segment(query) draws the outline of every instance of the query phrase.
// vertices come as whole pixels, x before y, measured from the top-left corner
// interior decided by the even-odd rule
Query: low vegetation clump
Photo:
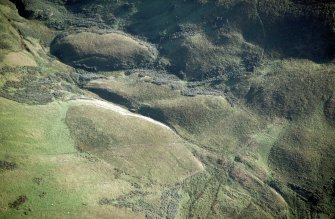
[[[0,170],[13,170],[17,168],[17,164],[15,162],[11,162],[0,160]]]
[[[27,197],[24,195],[22,195],[18,197],[13,203],[9,203],[9,207],[12,208],[19,209],[19,206],[23,204],[27,201]]]

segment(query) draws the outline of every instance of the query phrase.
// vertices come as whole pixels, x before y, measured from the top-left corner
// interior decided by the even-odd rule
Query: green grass
[[[277,121],[273,121],[273,123],[268,125],[264,131],[262,132],[256,133],[253,137],[255,141],[258,145],[257,153],[259,154],[260,162],[261,162],[266,166],[267,166],[269,154],[271,149],[275,142],[278,138],[278,136],[283,130],[287,124],[287,122],[283,120],[279,120]]]
[[[250,214],[251,211],[256,211],[255,219],[259,213],[268,219],[272,215],[283,215],[288,214],[286,207],[278,194],[274,193],[270,187],[265,184],[271,171],[267,165],[268,154],[282,129],[286,125],[285,121],[279,119],[270,123],[247,109],[239,106],[231,107],[225,98],[209,96],[183,97],[174,91],[164,90],[168,93],[162,94],[155,90],[165,87],[148,84],[147,86],[144,82],[136,82],[136,76],[129,75],[124,82],[119,78],[114,78],[107,81],[101,80],[98,84],[106,89],[111,89],[139,104],[145,103],[146,109],[154,109],[145,113],[154,117],[153,112],[161,112],[163,122],[170,125],[184,138],[201,146],[192,148],[197,151],[196,156],[206,164],[207,169],[206,173],[192,177],[183,183],[181,200],[178,211],[179,217],[183,218],[191,215],[205,217],[209,215],[227,215],[227,217]],[[215,195],[223,193],[221,186],[228,182],[230,188],[234,188],[235,194],[228,197]],[[140,94],[133,91],[142,84],[148,90],[149,97],[144,99],[139,98]],[[228,175],[230,171],[240,171],[234,169],[235,163],[241,166],[243,174],[233,179]],[[278,196],[277,202],[267,205],[272,196]],[[203,192],[202,184],[206,185],[206,181],[209,181],[203,195],[199,198],[199,193]],[[220,209],[213,212],[212,202],[217,203],[215,206]],[[220,159],[226,164],[222,167],[217,163]],[[248,186],[241,184],[244,179],[249,181]],[[242,160],[238,163],[233,160],[238,156]],[[124,86],[131,81],[132,86]],[[230,198],[231,202],[226,202],[226,198]],[[219,182],[215,175],[222,179]],[[169,92],[175,95],[170,97]],[[260,196],[254,197],[255,193]],[[245,200],[244,204],[239,202]],[[142,95],[146,96],[147,91]]]
[[[334,212],[333,188],[334,166],[334,128],[326,121],[323,110],[324,103],[334,92],[334,66],[330,64],[319,64],[303,59],[274,59],[291,57],[306,58],[317,61],[324,60],[324,31],[330,28],[334,3],[310,4],[301,0],[299,4],[289,0],[280,2],[268,1],[252,2],[244,0],[183,1],[133,1],[134,5],[122,1],[85,1],[77,8],[59,1],[29,1],[27,8],[44,23],[61,31],[52,31],[39,22],[26,21],[18,16],[13,5],[1,0],[0,11],[1,48],[0,59],[11,51],[20,52],[24,43],[39,66],[34,68],[4,68],[1,73],[0,84],[3,88],[9,80],[13,86],[8,87],[9,94],[24,91],[39,78],[51,80],[48,89],[66,91],[69,96],[84,92],[71,83],[68,73],[75,71],[48,56],[49,44],[57,33],[66,35],[59,40],[65,45],[72,44],[81,62],[96,65],[96,59],[86,55],[122,58],[132,62],[138,49],[156,59],[156,51],[142,39],[121,33],[98,35],[110,26],[131,32],[158,44],[163,64],[158,67],[176,74],[186,73],[186,79],[200,79],[222,74],[225,81],[197,86],[200,90],[213,87],[238,99],[232,107],[224,96],[198,95],[192,98],[179,95],[190,83],[169,78],[165,73],[148,71],[114,72],[100,73],[110,78],[91,82],[86,88],[100,88],[126,99],[132,109],[160,120],[172,127],[180,136],[150,123],[134,118],[125,118],[116,113],[94,106],[85,106],[61,102],[31,106],[0,98],[0,159],[18,165],[12,170],[0,170],[0,217],[18,218],[27,213],[29,217],[38,218],[46,215],[51,218],[109,218],[113,217],[136,218],[150,216],[157,218],[219,218],[296,218],[330,217]],[[22,194],[29,199],[17,210],[8,207]],[[196,158],[205,165],[204,171],[199,167]],[[132,67],[154,67],[135,63]],[[153,85],[158,81],[164,81],[162,86]],[[23,80],[26,75],[33,75],[32,79]]]
[[[48,214],[52,217],[60,214],[65,216],[68,211],[74,212],[81,207],[79,202],[75,199],[81,199],[79,194],[70,194],[64,191],[58,184],[53,173],[55,166],[48,162],[50,158],[70,154],[76,153],[73,143],[66,126],[62,120],[65,116],[67,105],[55,103],[47,106],[36,106],[32,107],[23,105],[1,98],[0,116],[1,124],[7,124],[1,126],[0,132],[1,140],[1,149],[0,160],[11,160],[17,163],[18,168],[12,171],[1,172],[1,200],[0,215],[3,217],[16,217],[26,212],[30,215],[38,217]],[[19,195],[26,195],[28,200],[19,210],[9,209],[8,204],[14,201]],[[42,178],[41,184],[37,185],[33,180],[35,178]],[[43,195],[43,199],[38,196]],[[46,192],[45,197],[42,193]]]
[[[305,60],[285,60],[283,61],[274,61],[257,70],[257,76],[250,79],[250,90],[245,96],[248,105],[257,110],[257,113],[272,117],[276,116],[283,117],[293,120],[306,116],[314,112],[316,106],[332,95],[335,83],[333,75],[333,65],[321,65]]]
[[[287,126],[281,134],[271,150],[269,158],[270,162],[270,167],[277,169],[276,174],[278,174],[283,181],[298,185],[310,192],[318,199],[316,209],[330,213],[334,213],[328,206],[333,205],[331,192],[329,188],[332,182],[331,179],[334,172],[334,158],[331,152],[334,150],[334,142],[335,140],[332,134],[334,132],[333,128],[326,122],[321,109],[319,108],[309,118],[305,118]]]
[[[4,55],[5,54],[9,52],[7,51],[17,51],[21,49],[20,46],[20,40],[19,35],[17,31],[13,26],[7,19],[10,18],[10,13],[12,10],[8,6],[1,4],[0,5],[0,32],[1,32],[0,36],[2,40],[1,39],[0,48],[1,52],[0,53],[0,58],[2,59]]]
[[[17,168],[10,171],[1,171],[0,190],[0,217],[11,218],[23,217],[25,213],[30,217],[35,218],[47,217],[52,218],[71,218],[79,216],[85,218],[114,216],[126,218],[142,216],[138,213],[133,213],[126,209],[118,209],[111,206],[101,206],[97,204],[98,200],[106,195],[113,197],[129,192],[132,188],[131,184],[114,178],[109,166],[101,161],[92,162],[85,154],[78,153],[65,122],[65,118],[68,105],[64,103],[54,103],[43,106],[28,106],[1,98],[0,104],[1,124],[0,132],[1,140],[0,144],[1,150],[0,159],[17,163]],[[27,196],[27,201],[16,209],[9,208],[9,204],[14,202],[21,195]]]
[[[64,118],[67,109],[66,105],[54,103],[52,105],[40,106],[21,106],[14,102],[2,99],[1,104],[1,124],[9,124],[1,127],[2,144],[2,152],[6,153],[7,150],[11,153],[26,154],[30,155],[32,151],[39,154],[51,154],[72,153],[76,150],[72,147],[73,143],[66,126],[60,118]],[[54,125],[50,126],[50,121],[52,121]]]
[[[188,97],[180,97],[173,100],[167,100],[157,101],[153,106],[161,110],[168,119],[168,123],[172,125],[181,134],[186,134],[187,138],[191,138],[208,149],[221,153],[236,151],[240,148],[244,148],[248,142],[249,135],[258,131],[262,122],[258,118],[242,108],[234,108],[230,106],[224,97],[198,96],[190,98]]]
[[[105,109],[94,106],[81,105],[70,108],[67,114],[67,122],[74,137],[78,148],[83,151],[91,153],[115,167],[132,176],[147,181],[157,182],[161,184],[170,184],[197,172],[201,170],[201,168],[193,156],[184,142],[170,130],[160,126],[138,118],[123,116],[110,110]]]
[[[227,217],[250,214],[251,211],[256,211],[255,218],[260,215],[265,218],[289,214],[287,209],[280,196],[274,192],[266,183],[272,171],[268,166],[268,156],[271,148],[286,125],[286,121],[281,119],[268,121],[242,106],[233,107],[222,97],[205,96],[183,97],[174,91],[170,91],[164,87],[137,81],[134,75],[112,78],[108,81],[101,80],[98,84],[106,89],[110,89],[124,96],[140,105],[144,103],[148,109],[153,109],[152,113],[159,112],[164,116],[159,118],[171,126],[184,138],[199,145],[203,149],[195,148],[198,158],[207,165],[207,176],[194,176],[183,183],[182,195],[178,213],[181,218],[191,215],[205,217],[209,215],[227,215]],[[223,192],[221,186],[228,182],[230,188],[234,188],[235,196],[216,196]],[[139,92],[136,92],[138,86],[144,87],[149,91],[143,93],[144,98],[148,93],[148,98],[141,99]],[[198,193],[204,190],[201,186],[209,177],[211,180],[200,199]],[[278,196],[277,201],[267,205],[272,196]],[[220,210],[213,211],[212,202],[219,203],[215,206]],[[162,88],[167,92],[163,94],[156,90]],[[222,160],[223,166],[217,164],[218,160]],[[214,175],[218,176],[223,180],[219,182]],[[230,176],[230,172],[236,173],[234,177]],[[131,80],[132,86],[127,86]],[[249,184],[243,184],[246,179]],[[239,200],[245,200],[242,205]],[[236,170],[235,165],[241,166]],[[148,115],[155,116],[148,111]],[[232,200],[226,203],[227,198]],[[237,156],[240,161],[235,161]]]
[[[171,59],[172,67],[177,72],[182,71],[185,73],[188,80],[197,79],[195,80],[200,80],[204,78],[213,77],[220,75],[226,75],[226,77],[232,77],[229,75],[235,75],[235,78],[247,71],[251,71],[254,67],[258,65],[262,55],[262,49],[245,41],[240,33],[236,32],[230,32],[222,30],[214,36],[208,36],[201,31],[198,31],[194,34],[187,35],[178,39],[169,41],[163,45],[163,54]],[[255,62],[252,63],[247,60],[251,57],[255,58]]]
[[[290,60],[272,63],[261,68],[251,80],[254,84],[262,84],[270,90],[276,90],[282,86],[290,87],[288,83],[299,87],[291,89],[297,95],[288,97],[293,98],[292,103],[297,100],[299,95],[303,95],[311,101],[308,107],[309,111],[291,120],[274,116],[270,117],[259,115],[253,107],[247,107],[240,103],[233,107],[222,97],[199,95],[195,97],[185,97],[180,95],[178,91],[172,91],[165,85],[159,86],[144,82],[136,74],[127,76],[122,74],[108,80],[100,80],[96,86],[115,92],[140,106],[145,106],[146,111],[139,111],[153,117],[157,117],[174,128],[182,137],[200,146],[192,148],[197,156],[206,166],[206,172],[207,176],[199,181],[198,176],[191,177],[183,183],[181,201],[178,205],[178,215],[182,218],[187,216],[191,213],[195,216],[215,215],[215,213],[229,217],[261,217],[268,218],[294,214],[307,217],[309,206],[296,193],[287,187],[287,183],[293,183],[317,194],[322,197],[316,208],[323,212],[332,212],[329,191],[331,184],[329,180],[332,170],[332,156],[326,155],[332,150],[331,137],[332,127],[328,125],[322,111],[322,99],[321,94],[331,93],[331,69],[310,62]],[[288,77],[296,72],[302,78],[306,77],[307,82],[322,83],[323,87],[309,86],[314,92],[312,98],[308,95],[313,91],[300,92],[306,84],[298,81],[298,77]],[[228,183],[233,195],[227,197],[221,195],[216,198],[215,193],[224,194],[228,191],[217,188],[223,182]],[[202,180],[208,180],[210,177],[212,181],[208,183],[209,187],[199,199],[198,191],[203,191]],[[297,133],[300,143],[292,140],[292,133]],[[218,210],[212,211],[211,202],[217,203]],[[302,172],[302,178],[297,179],[296,168]],[[312,116],[310,120],[305,120],[307,115]],[[315,178],[319,174],[325,174],[320,178]],[[302,148],[303,144],[312,149]],[[218,176],[223,181],[217,180],[214,176]],[[270,106],[268,110],[278,110]],[[329,169],[329,174],[322,171]],[[320,190],[325,185],[328,189]],[[272,202],[274,196],[278,201]],[[269,81],[277,81],[270,85]],[[143,87],[143,96],[140,92]]]

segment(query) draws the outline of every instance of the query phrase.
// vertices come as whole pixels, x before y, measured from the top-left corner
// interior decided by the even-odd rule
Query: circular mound
[[[89,32],[80,32],[82,33],[71,34],[55,40],[51,47],[51,53],[56,56],[65,63],[75,67],[82,68],[86,70],[97,70],[102,71],[149,67],[152,66],[157,57],[158,53],[157,49],[153,46],[145,42],[130,36],[123,33],[114,33],[100,34]]]

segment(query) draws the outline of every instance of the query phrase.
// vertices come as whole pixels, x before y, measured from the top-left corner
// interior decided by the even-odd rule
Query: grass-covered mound
[[[274,171],[275,176],[278,181],[273,185],[284,197],[290,204],[296,202],[297,210],[302,216],[307,217],[307,213],[302,209],[310,208],[312,216],[322,212],[330,215],[334,214],[334,198],[334,175],[335,159],[333,151],[335,150],[335,139],[333,134],[335,129],[326,122],[321,107],[319,107],[313,114],[286,127],[281,133],[271,149],[269,156],[269,165]]]
[[[178,73],[179,76],[184,77],[189,80],[199,80],[219,76],[224,76],[227,78],[236,77],[247,72],[253,72],[254,68],[259,65],[263,55],[263,50],[257,46],[246,42],[241,34],[237,32],[230,33],[228,32],[222,31],[217,33],[218,40],[213,40],[203,33],[195,33],[173,40],[166,42],[163,46],[162,53],[171,60],[170,67],[171,71]]]
[[[0,122],[7,125],[0,128],[1,143],[0,164],[0,197],[0,217],[9,218],[26,217],[71,218],[75,217],[88,218],[144,218],[145,214],[157,217],[164,217],[170,205],[174,205],[172,212],[178,211],[180,185],[175,187],[173,183],[182,184],[182,180],[201,170],[202,166],[194,157],[187,147],[191,147],[172,132],[166,128],[148,121],[144,121],[136,116],[127,118],[113,111],[96,106],[86,106],[61,102],[56,102],[46,105],[29,106],[1,98],[0,107]],[[87,131],[86,135],[74,136],[72,128],[78,123],[70,124],[70,131],[66,124],[81,116],[87,116],[86,120],[80,120],[80,125],[76,133]],[[87,152],[78,152],[78,141],[86,138],[85,144]],[[95,126],[83,124],[91,119]],[[112,141],[103,144],[106,137]],[[157,138],[161,139],[162,144],[157,144]],[[102,137],[99,133],[110,135]],[[111,123],[111,117],[117,123]],[[108,148],[113,151],[108,153]],[[131,137],[126,133],[132,133]]]
[[[58,57],[64,62],[75,67],[83,68],[87,70],[115,70],[128,69],[138,67],[147,67],[153,64],[157,56],[157,51],[154,47],[147,43],[123,33],[118,32],[102,34],[87,32],[78,33],[72,34],[56,40],[52,45],[51,52]]]
[[[250,80],[250,88],[248,92],[245,96],[246,101],[248,105],[258,110],[259,113],[264,115],[285,117],[289,119],[295,119],[302,117],[309,116],[321,104],[325,103],[332,95],[335,89],[334,66],[332,65],[321,65],[305,60],[296,61],[294,60],[287,60],[285,61],[278,61],[267,65],[259,69],[259,74]],[[240,90],[236,89],[237,94]]]
[[[335,171],[331,169],[333,157],[328,155],[334,146],[331,134],[334,130],[331,125],[333,112],[332,98],[328,96],[332,93],[332,73],[331,68],[304,61],[285,61],[273,63],[264,69],[260,68],[255,77],[245,84],[252,87],[256,84],[266,86],[268,91],[263,94],[269,95],[274,92],[276,87],[286,86],[285,94],[292,90],[296,95],[290,94],[292,109],[296,109],[295,117],[287,120],[284,114],[280,114],[285,107],[263,107],[269,111],[261,112],[262,108],[256,108],[261,104],[252,104],[248,106],[239,103],[233,107],[224,97],[200,95],[193,97],[182,96],[180,90],[171,89],[177,86],[177,81],[167,81],[162,85],[154,85],[144,72],[141,78],[136,74],[92,81],[88,86],[98,88],[102,91],[113,93],[125,98],[131,103],[136,103],[138,112],[156,119],[170,125],[182,136],[200,146],[203,150],[196,150],[196,154],[207,167],[206,173],[198,175],[187,180],[183,185],[183,195],[184,203],[180,213],[185,217],[192,215],[203,215],[203,211],[207,211],[211,216],[225,215],[234,217],[238,214],[231,211],[239,209],[238,215],[247,215],[255,218],[280,217],[289,214],[306,217],[310,214],[317,215],[327,215],[332,214],[332,180],[331,175]],[[212,201],[217,203],[218,210],[214,211],[210,210]],[[322,83],[322,87],[307,85],[301,81],[311,84]],[[179,83],[179,89],[184,89],[187,83]],[[277,69],[275,74],[266,73],[270,69]],[[138,93],[140,87],[144,88],[143,96]],[[302,108],[293,108],[298,104],[302,104]],[[254,211],[259,212],[253,216],[248,215]],[[264,83],[270,79],[273,83]],[[223,193],[227,196],[216,196]],[[299,76],[294,77],[293,71]],[[227,204],[226,199],[232,200]],[[303,90],[300,86],[306,86]],[[235,197],[230,196],[231,192]],[[306,97],[306,102],[302,97]],[[196,192],[201,188],[201,192]]]
[[[97,94],[102,98],[115,103],[125,106],[134,110],[138,109],[140,104],[149,103],[157,99],[170,99],[174,98],[180,94],[180,90],[173,90],[167,85],[158,86],[153,83],[164,83],[169,81],[157,77],[160,73],[156,73],[156,76],[151,75],[149,71],[140,71],[140,73],[134,73],[129,76],[125,76],[123,72],[118,73],[114,73],[112,77],[109,78],[109,80],[104,79],[92,80],[88,82],[83,87]]]
[[[105,108],[109,106],[107,102],[101,102],[107,106],[103,106],[99,101],[96,106],[94,101],[71,107],[67,114],[67,123],[76,142],[79,151],[88,152],[95,155],[114,166],[119,170],[138,178],[161,183],[169,183],[180,180],[201,170],[203,166],[193,156],[183,141],[170,129],[164,126],[148,121],[143,117],[138,117],[131,113],[123,109],[118,107],[114,110]]]
[[[202,217],[209,215],[216,217],[223,215],[229,217],[237,214],[244,215],[251,211],[257,212],[253,217],[260,215],[265,218],[270,218],[274,216],[282,216],[287,214],[287,203],[266,183],[269,176],[267,164],[268,154],[273,143],[282,128],[280,123],[271,125],[264,122],[261,118],[245,109],[231,106],[224,97],[207,96],[201,95],[193,97],[182,96],[179,91],[173,90],[167,85],[156,85],[141,80],[143,78],[133,75],[120,77],[93,81],[89,85],[111,93],[119,91],[118,95],[138,105],[138,112],[170,125],[183,137],[193,142],[199,146],[194,148],[199,159],[205,163],[207,168],[205,173],[197,175],[186,180],[182,185],[182,203],[179,211],[180,217],[191,217],[195,215]],[[136,91],[138,86],[144,88],[143,99]],[[260,195],[256,198],[252,198],[255,191]],[[277,200],[269,202],[270,198]],[[213,205],[216,210],[212,211]]]
[[[7,125],[0,127],[1,142],[0,163],[0,198],[0,218],[7,218],[29,217],[34,218],[46,217],[51,218],[71,218],[75,217],[88,218],[96,217],[111,218],[144,218],[144,213],[134,212],[126,208],[121,209],[108,205],[99,204],[99,200],[105,197],[115,198],[128,193],[135,189],[130,182],[117,176],[117,171],[113,170],[106,162],[98,160],[90,155],[78,152],[65,121],[68,104],[63,102],[50,104],[43,106],[29,106],[0,98],[0,122]]]

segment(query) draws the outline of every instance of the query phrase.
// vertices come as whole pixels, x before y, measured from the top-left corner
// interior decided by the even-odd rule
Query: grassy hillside
[[[0,168],[1,179],[0,183],[1,187],[0,217],[9,218],[25,217],[34,218],[46,217],[51,218],[68,218],[79,217],[83,218],[100,217],[119,217],[130,218],[144,216],[139,213],[133,213],[127,209],[122,210],[109,206],[98,204],[99,200],[108,195],[116,197],[131,191],[131,184],[114,177],[114,170],[109,165],[89,154],[78,152],[69,130],[64,122],[69,105],[65,103],[54,103],[44,106],[31,106],[23,105],[1,98],[1,124],[7,124],[1,127],[1,162],[11,163],[14,168]]]
[[[144,120],[140,117],[133,117],[121,114],[98,106],[94,106],[94,102],[90,105],[78,105],[70,108],[67,114],[66,120],[76,142],[77,147],[79,151],[87,152],[95,155],[114,166],[123,172],[137,178],[139,183],[142,178],[157,183],[164,184],[174,182],[194,174],[202,169],[202,165],[193,156],[187,148],[188,146],[171,130],[166,127]]]
[[[335,5],[332,1],[274,0],[188,0],[184,1],[170,0],[145,1],[129,0],[88,1],[64,0],[0,0],[0,218],[258,218],[333,218],[335,214],[334,144],[335,118],[334,18],[333,13]]]
[[[127,218],[138,217],[142,215],[137,209],[134,213],[126,209],[132,208],[131,201],[138,202],[138,208],[150,211],[147,203],[151,203],[151,199],[159,200],[161,191],[166,187],[202,170],[202,166],[188,150],[188,146],[171,131],[163,127],[147,122],[140,122],[136,117],[125,119],[132,123],[140,123],[133,131],[133,138],[122,138],[133,126],[126,123],[120,123],[113,120],[121,118],[109,110],[95,106],[71,104],[65,103],[54,103],[43,106],[31,106],[23,105],[1,98],[1,124],[7,124],[1,127],[1,184],[1,217],[12,218],[21,217],[25,215],[29,217],[68,218],[75,216],[86,218],[95,217],[123,217]],[[113,130],[107,129],[103,135],[110,139],[109,144],[103,144],[104,138],[92,130],[90,126],[78,126],[85,129],[71,130],[77,123],[80,114],[80,125],[87,121],[94,121],[98,130],[109,124],[121,124]],[[162,140],[158,145],[154,138],[144,134],[150,132]],[[97,115],[103,116],[105,122],[101,124],[101,120],[94,120]],[[119,211],[115,206],[119,205],[127,208]],[[88,131],[87,135],[76,135],[84,131]],[[65,119],[69,123],[70,131],[66,126]],[[157,136],[157,129],[161,129],[161,134]],[[106,148],[104,153],[102,149],[110,145],[111,149]],[[86,115],[77,111],[85,110]],[[80,140],[85,140],[86,148]],[[122,200],[128,196],[130,200]],[[75,135],[73,140],[70,133]],[[140,204],[143,198],[145,203]]]
[[[327,158],[322,160],[323,154],[333,150],[334,145],[330,134],[334,131],[332,125],[326,121],[326,117],[323,110],[323,98],[314,90],[314,96],[308,96],[308,91],[301,93],[314,102],[305,102],[301,99],[294,100],[296,105],[301,101],[309,107],[304,111],[299,111],[295,117],[287,119],[280,114],[275,113],[282,108],[274,107],[269,107],[270,112],[265,117],[263,112],[257,115],[258,110],[267,109],[263,108],[252,109],[241,104],[233,106],[227,101],[227,97],[200,95],[193,97],[182,96],[181,90],[186,88],[187,84],[179,84],[179,92],[175,91],[176,81],[166,79],[164,85],[153,85],[150,79],[146,82],[141,79],[151,77],[149,72],[140,76],[135,73],[129,76],[119,76],[90,82],[88,87],[100,95],[105,91],[104,95],[110,97],[110,101],[118,101],[113,95],[126,98],[131,104],[126,106],[131,107],[135,105],[138,112],[159,120],[173,127],[181,136],[200,146],[196,154],[207,166],[209,174],[195,177],[185,182],[184,186],[187,206],[182,212],[190,217],[191,212],[211,201],[220,202],[219,206],[225,206],[226,210],[212,212],[212,208],[191,214],[201,215],[205,212],[216,215],[230,215],[229,211],[233,209],[240,209],[238,215],[242,215],[247,212],[248,207],[244,205],[234,205],[221,203],[224,197],[216,198],[215,194],[228,184],[243,194],[249,200],[250,208],[255,205],[260,207],[259,211],[266,217],[277,217],[288,213],[298,217],[314,217],[322,215],[332,214],[332,176],[332,157],[324,154]],[[151,98],[141,99],[136,91],[137,86],[145,87],[146,93],[151,93]],[[200,195],[195,191],[187,191],[191,188],[201,188],[203,179],[206,185],[212,188]],[[264,83],[262,78],[267,76],[261,74],[253,79],[251,83],[263,83],[267,85],[271,83]],[[315,76],[324,74],[325,70],[316,66],[312,72]],[[325,94],[331,87],[324,86],[320,88],[309,86],[310,89],[316,89]],[[291,69],[295,69],[297,62],[285,62],[281,64]],[[278,201],[268,207],[266,200],[278,196]],[[120,87],[121,81],[126,81],[127,86]],[[254,193],[258,194],[256,199],[250,199]],[[283,76],[273,74],[274,79]],[[326,175],[321,173],[325,170],[330,170]],[[295,70],[296,74],[304,68],[300,66],[300,70]],[[232,200],[241,200],[239,196]],[[279,82],[272,84],[281,86]],[[166,93],[175,94],[170,97]],[[318,84],[323,82],[318,78]],[[332,82],[327,79],[326,84]],[[328,72],[325,76],[334,73]],[[290,98],[299,98],[292,95]],[[320,212],[329,212],[324,214]]]

